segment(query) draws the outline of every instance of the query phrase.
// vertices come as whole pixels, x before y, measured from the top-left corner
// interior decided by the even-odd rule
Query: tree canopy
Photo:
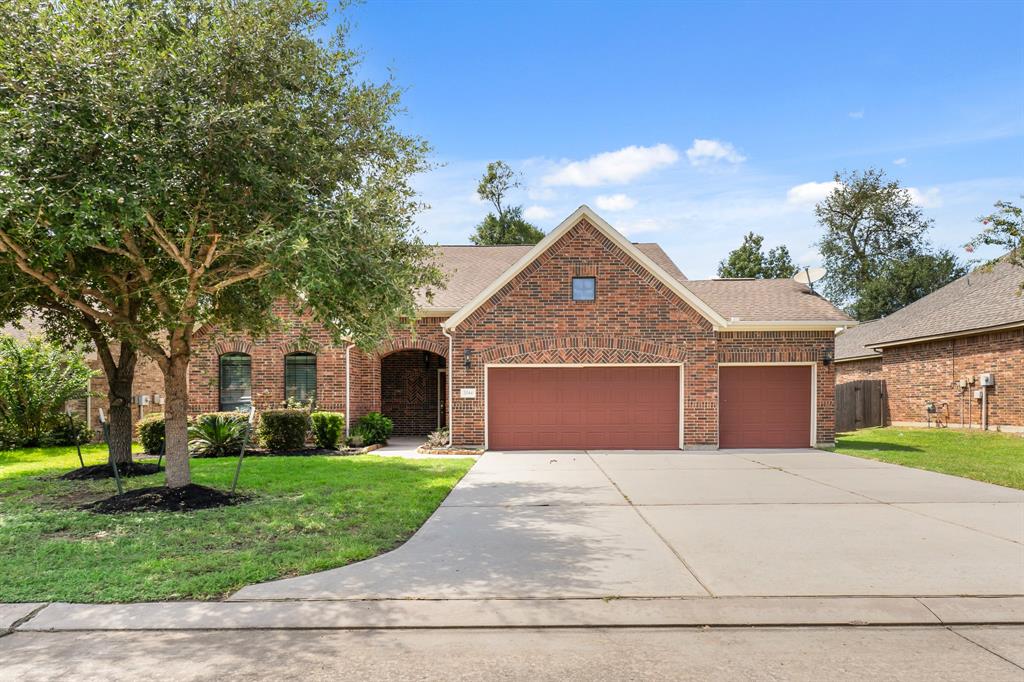
[[[996,246],[1006,251],[1004,258],[1020,267],[1024,268],[1024,209],[1010,202],[1000,201],[995,204],[995,211],[978,219],[984,227],[980,233],[965,246],[972,252],[977,247],[983,245]],[[1020,287],[1024,292],[1024,280]]]
[[[774,247],[765,254],[763,250],[763,236],[750,232],[743,238],[742,245],[730,252],[727,258],[719,263],[717,276],[728,278],[746,278],[769,279],[793,277],[797,268],[793,263],[788,248],[784,245]]]
[[[491,203],[494,209],[476,227],[470,238],[474,244],[483,245],[535,244],[544,238],[544,232],[522,217],[522,206],[509,206],[505,204],[508,193],[512,190],[521,186],[518,174],[506,163],[499,160],[488,164],[487,169],[477,188],[477,193],[480,198]]]
[[[825,233],[818,244],[826,271],[824,290],[827,297],[859,320],[865,320],[888,314],[918,299],[963,274],[963,267],[950,252],[933,250],[926,239],[932,220],[926,218],[911,193],[896,180],[889,180],[881,169],[835,173],[836,187],[814,210]]]
[[[278,325],[270,304],[282,297],[309,311],[337,337],[371,347],[403,318],[415,315],[414,291],[438,285],[442,276],[431,264],[432,251],[415,233],[412,220],[419,207],[408,179],[425,168],[426,142],[400,131],[393,120],[401,112],[399,92],[393,83],[364,83],[356,78],[357,56],[347,45],[344,22],[330,42],[315,37],[328,17],[323,5],[305,0],[159,0],[142,4],[89,0],[61,3],[13,0],[0,5],[5,37],[0,43],[0,269],[8,282],[45,295],[153,358],[165,373],[168,485],[188,484],[186,372],[194,333],[206,323],[258,335]]]

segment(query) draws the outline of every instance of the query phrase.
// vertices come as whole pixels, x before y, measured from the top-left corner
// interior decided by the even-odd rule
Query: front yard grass
[[[244,463],[238,491],[253,496],[245,504],[184,513],[156,512],[104,515],[79,510],[79,506],[114,494],[114,481],[60,481],[54,477],[79,466],[74,448],[42,448],[0,452],[0,602],[41,601],[106,602],[221,598],[247,584],[319,571],[370,558],[398,546],[420,527],[473,463],[467,459],[412,460],[371,456],[253,457]],[[221,489],[229,489],[237,459],[192,459],[193,482]],[[162,474],[123,479],[128,490],[163,484]],[[91,446],[83,449],[86,465],[105,462],[106,446]]]
[[[836,452],[959,476],[1024,490],[1024,437],[1014,434],[946,429],[913,429],[892,427],[866,429],[838,435]]]

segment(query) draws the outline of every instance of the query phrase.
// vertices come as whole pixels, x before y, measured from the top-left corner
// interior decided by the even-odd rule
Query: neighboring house
[[[449,276],[446,288],[421,305],[414,332],[400,330],[372,352],[332,344],[324,329],[282,304],[276,309],[291,327],[258,340],[206,328],[195,343],[189,378],[191,409],[196,412],[238,408],[251,398],[259,409],[278,406],[285,398],[315,398],[319,408],[344,411],[351,422],[374,410],[393,418],[397,435],[421,435],[450,423],[454,445],[483,445],[493,449],[560,448],[712,449],[718,447],[800,447],[834,443],[834,332],[852,321],[822,298],[792,280],[688,280],[656,244],[632,244],[584,205],[535,246],[438,246],[438,260]]]
[[[1003,260],[989,268],[980,268],[887,317],[840,332],[836,340],[836,384],[863,379],[884,379],[887,398],[885,410],[889,422],[896,425],[924,425],[928,423],[927,404],[934,404],[938,416],[949,426],[981,426],[983,401],[974,397],[975,391],[984,391],[987,426],[992,429],[1024,432],[1024,298],[1020,291],[1024,270]],[[990,373],[994,385],[982,386],[979,377]]]
[[[163,382],[163,376],[158,366],[152,361],[140,354],[136,364],[135,379],[133,385],[133,400],[147,404],[134,404],[132,410],[133,424],[144,414],[162,411]],[[105,414],[109,414],[108,385],[99,359],[93,350],[85,355],[86,363],[97,372],[91,380],[89,388],[91,396],[68,405],[69,409],[86,419],[93,433],[94,439],[98,440],[102,439],[102,428],[99,421],[99,410],[103,409]],[[33,316],[27,316],[16,325],[8,325],[0,329],[0,333],[22,340],[32,336],[45,336],[41,322]],[[113,351],[116,358],[119,351],[116,346]]]

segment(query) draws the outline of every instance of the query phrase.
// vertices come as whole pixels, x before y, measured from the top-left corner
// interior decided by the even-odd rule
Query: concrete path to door
[[[375,559],[320,573],[245,587],[232,600],[540,600],[640,598],[688,598],[732,598],[908,598],[920,607],[928,597],[953,609],[958,604],[997,611],[1009,602],[1019,615],[1024,593],[1024,492],[950,476],[814,450],[772,451],[742,450],[710,453],[554,452],[486,453],[421,529],[401,548]],[[969,622],[994,622],[977,611]]]

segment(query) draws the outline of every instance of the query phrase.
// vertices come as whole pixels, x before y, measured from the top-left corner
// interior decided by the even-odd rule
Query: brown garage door
[[[719,445],[723,448],[758,447],[765,448],[808,447],[810,443],[811,414],[811,366],[725,366],[720,368],[720,426]]]
[[[679,444],[679,367],[502,367],[488,369],[488,446],[493,449],[677,449]]]

